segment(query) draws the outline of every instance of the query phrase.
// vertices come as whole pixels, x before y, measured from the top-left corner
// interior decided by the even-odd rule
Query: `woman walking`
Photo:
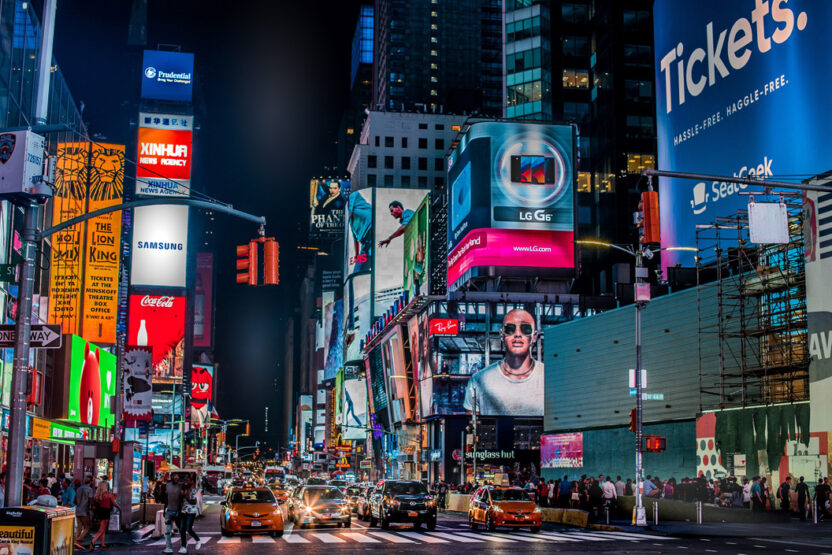
[[[100,541],[100,547],[106,550],[106,533],[111,513],[116,501],[116,494],[109,491],[109,483],[103,480],[98,483],[93,500],[94,513],[95,517],[99,522],[99,530],[92,539],[90,546],[91,551],[95,547],[96,541]]]
[[[182,499],[182,508],[179,517],[178,525],[181,537],[181,545],[179,553],[183,554],[187,552],[188,533],[196,542],[196,549],[199,550],[202,544],[200,538],[193,529],[193,524],[197,514],[197,490],[192,479],[187,477],[183,488]]]

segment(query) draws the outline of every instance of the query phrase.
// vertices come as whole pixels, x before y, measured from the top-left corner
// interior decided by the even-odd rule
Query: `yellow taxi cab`
[[[540,532],[542,517],[541,512],[526,490],[515,487],[504,487],[486,486],[478,489],[471,498],[468,515],[470,529],[477,530],[480,524],[492,532],[497,526],[510,527],[529,527],[533,533]]]
[[[274,480],[269,483],[269,488],[275,496],[279,504],[283,504],[286,503],[289,493],[285,485],[281,482]]]
[[[225,500],[221,502],[222,510],[220,520],[221,534],[226,537],[236,533],[268,533],[275,537],[283,536],[284,524],[283,517],[279,502],[270,489],[263,487],[232,487]]]

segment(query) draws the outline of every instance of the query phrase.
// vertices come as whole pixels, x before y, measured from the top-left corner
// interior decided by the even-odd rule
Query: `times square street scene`
[[[365,0],[248,3],[144,0],[0,0],[0,486],[0,555],[101,553],[446,552],[832,553],[832,143],[832,112],[826,99],[832,2],[824,0]]]

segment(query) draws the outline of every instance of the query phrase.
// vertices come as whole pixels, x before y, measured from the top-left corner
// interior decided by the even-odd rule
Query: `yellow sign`
[[[74,516],[54,518],[51,522],[50,555],[72,555],[74,546]]]
[[[91,219],[87,223],[84,282],[82,336],[87,340],[102,343],[115,343],[118,299],[119,268],[121,245],[121,210]],[[95,143],[92,145],[89,181],[88,212],[122,203],[123,194],[124,162],[125,146]]]
[[[51,439],[51,424],[48,420],[44,420],[39,418],[32,418],[31,434],[33,438],[38,439],[43,439],[47,440]]]
[[[35,527],[31,526],[0,526],[0,554],[5,555],[31,555],[34,553],[35,541]]]

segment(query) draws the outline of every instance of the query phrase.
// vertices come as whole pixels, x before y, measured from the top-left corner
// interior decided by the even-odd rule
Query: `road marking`
[[[398,532],[403,536],[404,536],[428,543],[449,543],[441,538],[435,538],[427,535],[420,532]],[[470,540],[466,538],[466,542],[472,542],[475,540]],[[448,534],[448,536],[455,539],[452,535]]]
[[[346,540],[337,536],[333,534],[321,534],[316,534],[312,536],[324,543],[346,543]]]
[[[794,545],[795,541],[784,540],[780,540],[768,538],[752,538],[758,541],[780,543],[785,544]],[[806,547],[829,548],[829,544],[807,543],[801,541],[800,545]]]
[[[240,543],[241,539],[240,537],[224,537],[220,539],[219,538],[218,544],[236,544]]]
[[[256,535],[252,536],[252,543],[275,543],[275,541],[272,537],[268,536],[259,535]]]
[[[625,532],[607,532],[598,532],[599,535],[609,536],[611,537],[625,539],[638,539],[661,540],[661,541],[668,540],[675,540],[678,538],[655,535]]]
[[[621,538],[605,537],[597,537],[589,533],[583,533],[577,532],[575,533],[562,533],[561,536],[569,537],[583,541],[600,541],[604,542],[613,540]]]
[[[461,536],[493,542],[504,543],[512,543],[516,540],[512,539],[508,539],[494,535],[478,535],[470,533],[458,532],[460,533],[456,533]]]
[[[543,531],[538,533],[537,535],[545,536],[548,540],[546,541],[574,542],[582,540],[566,536],[562,533],[550,532]]]
[[[393,543],[418,543],[406,537],[400,537],[395,534],[387,532],[368,532],[370,535],[384,539],[389,541]]]
[[[380,543],[379,541],[373,538],[360,533],[341,533],[341,535],[348,538],[360,543]]]
[[[303,537],[298,535],[291,534],[289,535],[284,535],[283,539],[288,543],[309,543],[309,540]]]
[[[463,543],[481,543],[484,541],[480,539],[474,539],[448,533],[438,532],[427,532],[421,539],[428,543],[447,543],[445,539]],[[415,534],[412,531],[411,534]],[[430,536],[436,536],[433,538]]]

